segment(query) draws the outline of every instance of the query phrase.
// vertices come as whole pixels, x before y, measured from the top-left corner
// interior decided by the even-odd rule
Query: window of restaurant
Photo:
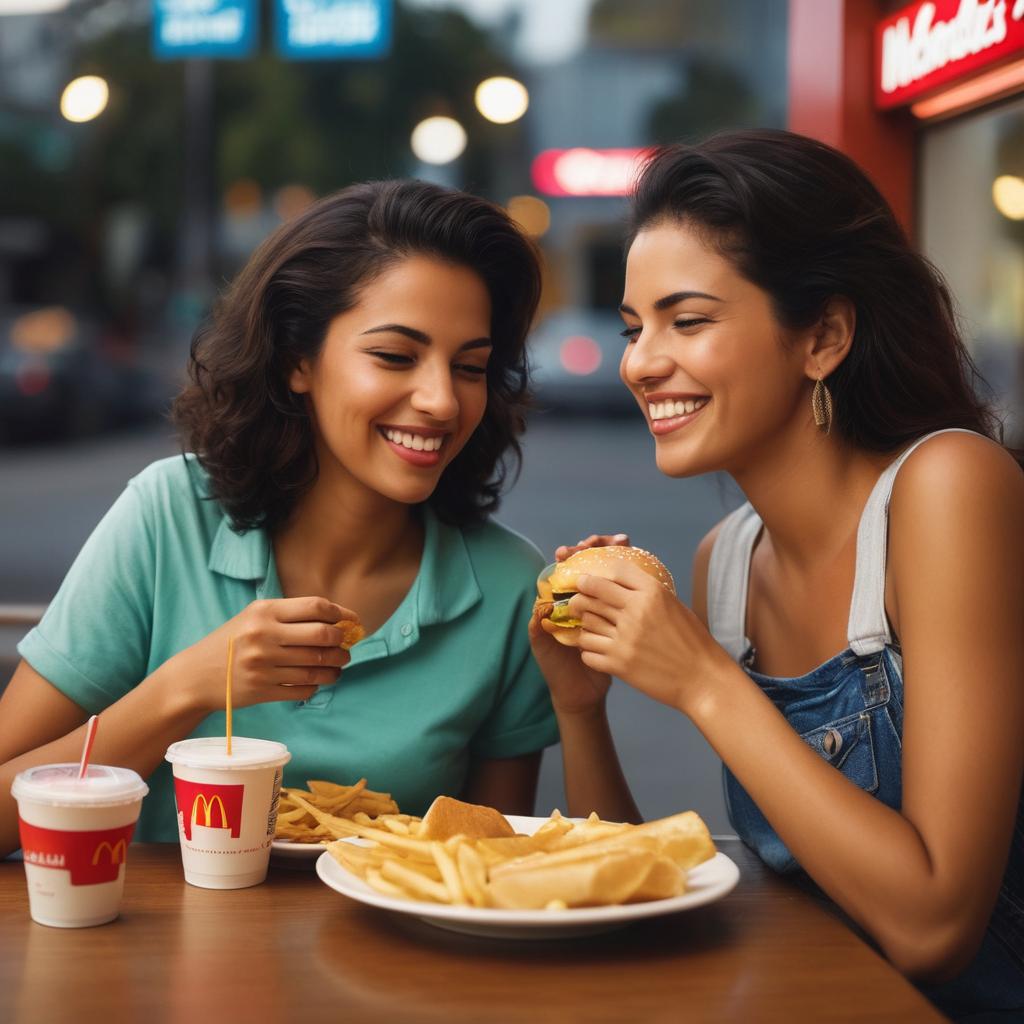
[[[1005,424],[1007,440],[1024,437],[1024,97],[1019,95],[1008,103],[925,128],[920,141],[919,237],[923,250],[944,273],[958,302],[964,330],[972,355],[989,386]]]

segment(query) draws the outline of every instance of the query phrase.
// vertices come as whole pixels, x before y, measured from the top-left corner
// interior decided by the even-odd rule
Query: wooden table
[[[718,843],[740,866],[742,880],[732,894],[715,904],[584,939],[535,942],[470,938],[361,905],[325,887],[313,872],[273,866],[266,884],[244,890],[214,891],[190,887],[183,880],[177,846],[139,845],[130,849],[122,916],[114,924],[88,929],[63,930],[39,926],[30,919],[22,864],[16,861],[0,863],[0,1021],[21,1023],[190,1024],[279,1021],[458,1022],[668,1022],[685,1021],[828,1022],[921,1022],[945,1020],[906,980],[807,893],[767,871],[737,840]]]

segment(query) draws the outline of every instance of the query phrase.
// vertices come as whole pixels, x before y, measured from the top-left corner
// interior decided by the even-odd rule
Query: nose
[[[441,360],[436,363],[425,360],[418,370],[416,384],[412,397],[412,405],[415,410],[438,421],[449,421],[455,418],[459,411],[459,402],[457,397],[451,368]]]
[[[659,345],[656,336],[643,330],[624,351],[620,365],[620,376],[627,385],[641,385],[665,379],[672,375],[675,365],[670,355]]]

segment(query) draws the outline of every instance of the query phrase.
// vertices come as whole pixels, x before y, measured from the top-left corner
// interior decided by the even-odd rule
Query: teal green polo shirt
[[[462,793],[472,758],[508,758],[531,753],[557,742],[557,728],[545,683],[529,649],[527,627],[543,557],[529,541],[493,522],[462,530],[442,523],[424,506],[425,544],[419,571],[411,588],[386,624],[352,648],[352,659],[336,684],[322,688],[308,701],[285,701],[234,709],[234,734],[283,741],[293,756],[284,774],[286,785],[301,786],[310,778],[350,783],[365,775],[371,788],[390,792],[404,811],[421,815],[436,795]],[[173,655],[200,640],[256,599],[282,597],[269,536],[260,529],[237,534],[219,505],[207,497],[207,476],[193,457],[176,457],[156,462],[132,480],[86,542],[42,620],[19,644],[19,653],[41,675],[90,714],[99,712],[118,700]],[[135,838],[144,841],[177,841],[177,828],[170,767],[165,763],[153,773]],[[192,736],[224,735],[224,713],[208,715]]]

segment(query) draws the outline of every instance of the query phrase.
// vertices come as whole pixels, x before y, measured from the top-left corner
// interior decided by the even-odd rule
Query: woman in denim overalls
[[[693,613],[637,567],[624,563],[608,580],[584,576],[570,608],[583,622],[579,655],[544,635],[556,627],[535,618],[530,633],[559,715],[570,812],[636,820],[638,813],[618,766],[603,710],[612,674],[690,717],[723,759],[728,810],[738,835],[779,873],[801,870],[948,1014],[973,1021],[1024,1018],[1024,818],[1021,811],[1024,728],[1024,473],[998,441],[998,423],[971,389],[972,367],[957,331],[950,299],[935,270],[910,248],[885,201],[851,161],[822,144],[783,132],[738,132],[663,150],[647,165],[637,187],[622,313],[627,341],[620,372],[649,420],[660,470],[678,478],[716,470],[730,473],[750,499],[702,541],[694,562]],[[578,546],[622,541],[596,536]]]

